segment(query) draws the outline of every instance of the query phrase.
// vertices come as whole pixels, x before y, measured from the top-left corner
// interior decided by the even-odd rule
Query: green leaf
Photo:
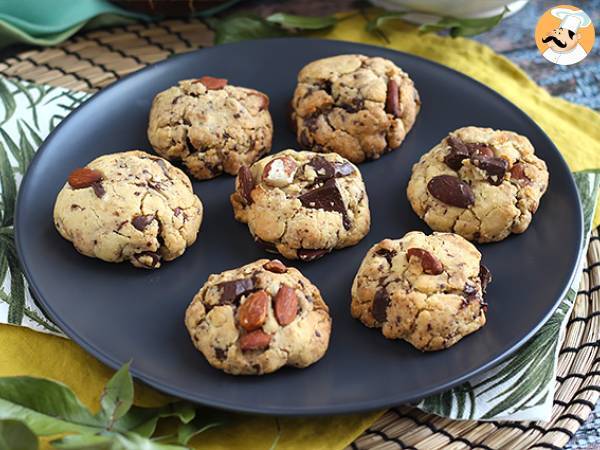
[[[22,377],[6,377],[0,378],[0,419],[12,419],[23,420],[37,435],[48,435],[69,432],[94,432],[104,429],[103,423],[96,417],[79,401],[70,388],[63,384],[50,380],[24,376]]]
[[[221,422],[208,422],[203,418],[198,418],[188,423],[183,423],[179,425],[177,432],[177,443],[184,445],[187,445],[192,438],[212,428],[220,426],[224,423]]]
[[[25,84],[16,79],[11,79],[10,81],[17,89],[21,93],[26,97],[29,103],[29,107],[32,111],[32,115],[35,126],[39,128],[38,116],[36,106],[36,102],[29,91],[29,88],[36,88],[36,85],[30,84]]]
[[[115,429],[126,431],[131,431],[145,437],[149,437],[153,435],[159,419],[164,418],[177,418],[181,423],[186,424],[193,420],[196,414],[195,407],[187,402],[181,401],[179,402],[171,403],[159,408],[142,408],[133,406],[128,413],[115,423]]]
[[[288,29],[309,30],[319,30],[331,27],[337,24],[338,20],[333,16],[324,16],[320,17],[316,16],[305,16],[282,13],[276,13],[266,18],[267,22],[278,24]]]
[[[17,420],[7,419],[5,420],[0,420],[0,450],[38,450],[38,440],[35,434],[22,422]]]
[[[129,361],[118,370],[108,382],[103,392],[100,400],[102,411],[108,422],[109,430],[117,420],[124,416],[130,409],[133,403],[134,394],[133,381],[129,371],[130,363]]]
[[[21,124],[21,119],[17,123],[18,130],[20,139],[19,144],[23,160],[23,165],[20,172],[24,174],[32,159],[35,153],[35,149],[34,148],[29,141],[29,139]]]
[[[206,21],[215,32],[214,44],[221,44],[253,39],[287,36],[291,33],[274,24],[270,23],[259,17],[250,15],[244,16],[239,15],[237,16],[232,16],[222,19],[211,18]]]
[[[437,23],[428,24],[424,24],[419,27],[420,33],[435,32],[447,29],[452,37],[466,36],[465,37],[477,35],[489,30],[496,26],[502,19],[508,10],[509,9],[505,8],[500,14],[488,18],[474,19],[466,19],[451,17],[450,16],[441,18]]]
[[[1,195],[3,208],[2,213],[2,226],[9,226],[13,224],[15,203],[17,194],[15,175],[5,150],[4,146],[0,143],[0,185],[2,189]]]
[[[69,435],[59,439],[51,441],[51,447],[64,450],[113,450],[114,437],[109,435],[87,434],[80,434],[78,435]]]
[[[24,313],[25,305],[25,295],[24,278],[20,266],[16,252],[13,248],[10,248],[7,254],[7,260],[11,278],[11,301],[8,312],[8,323],[19,325],[21,325]]]
[[[367,22],[366,28],[368,32],[372,32],[379,29],[388,22],[394,21],[403,18],[406,13],[404,12],[387,12],[382,14]]]
[[[1,123],[0,121],[0,126],[7,122],[13,116],[16,109],[16,103],[13,94],[9,90],[5,83],[5,80],[0,80],[0,99],[3,105],[4,109],[4,117]]]
[[[51,441],[51,445],[55,448],[63,450],[186,450],[186,447],[175,445],[163,444],[132,433],[121,434],[115,433],[105,433],[95,435],[87,434],[66,436],[60,439]]]

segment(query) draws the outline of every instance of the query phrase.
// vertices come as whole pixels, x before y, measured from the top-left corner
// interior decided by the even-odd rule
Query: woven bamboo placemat
[[[552,419],[548,422],[493,422],[455,421],[424,413],[414,408],[403,406],[391,409],[349,447],[354,450],[435,449],[459,450],[474,449],[560,449],[566,444],[592,411],[600,393],[600,237],[596,229],[591,239],[584,275],[573,312],[569,321],[559,359],[556,391]],[[189,19],[144,23],[84,33],[56,47],[26,51],[0,62],[0,74],[29,81],[85,91],[94,92],[128,74],[173,55],[212,45],[213,34],[200,20]]]

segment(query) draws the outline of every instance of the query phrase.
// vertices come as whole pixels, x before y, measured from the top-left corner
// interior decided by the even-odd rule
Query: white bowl
[[[427,23],[438,20],[440,16],[450,16],[458,18],[484,18],[494,16],[500,14],[506,6],[509,10],[505,17],[515,13],[526,5],[529,0],[483,0],[479,1],[467,0],[370,0],[374,5],[391,11],[397,11],[410,12],[405,17],[406,20],[419,23]]]

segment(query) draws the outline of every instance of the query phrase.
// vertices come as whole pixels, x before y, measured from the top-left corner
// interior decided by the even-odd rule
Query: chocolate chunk
[[[384,288],[380,288],[376,293],[372,305],[372,314],[377,322],[384,322],[387,317],[387,308],[390,302],[390,300],[387,292]]]
[[[270,252],[277,253],[277,249],[275,245],[275,244],[263,240],[257,237],[254,238],[254,239],[256,243],[262,247],[266,250]]]
[[[473,192],[470,186],[457,177],[449,175],[441,175],[432,178],[428,183],[427,188],[430,194],[437,199],[446,204],[457,207],[466,208],[474,203],[475,200]]]
[[[364,109],[364,101],[361,99],[355,99],[354,101],[350,103],[345,103],[337,106],[340,108],[345,110],[346,112],[351,113],[355,113],[363,109]]]
[[[487,145],[482,143],[466,143],[454,136],[449,136],[446,141],[450,148],[449,152],[444,159],[445,164],[452,169],[458,171],[462,166],[462,162],[466,159],[468,159],[475,155],[487,157],[493,157],[494,153],[493,149]]]
[[[335,177],[335,168],[333,164],[325,158],[318,155],[313,157],[308,164],[313,167],[317,175],[317,180],[326,180]]]
[[[471,155],[471,151],[464,142],[450,135],[447,139],[447,143],[450,147],[449,153],[444,157],[444,163],[449,167],[454,170],[458,171],[462,166],[462,161],[469,158]]]
[[[154,220],[155,216],[151,214],[149,215],[140,215],[133,218],[131,222],[134,227],[140,231],[142,231]]]
[[[317,87],[321,90],[325,91],[328,95],[332,96],[332,82],[329,80],[322,80],[318,82]]]
[[[220,304],[232,304],[237,301],[240,296],[247,293],[251,291],[255,288],[255,284],[253,278],[245,278],[236,280],[223,282],[218,284],[217,287],[221,288],[221,293]]]
[[[161,259],[160,255],[158,253],[150,251],[145,251],[135,255],[135,258],[142,264],[148,267],[156,267],[159,263]],[[149,265],[141,260],[143,256],[147,256],[151,257],[151,261],[150,265]]]
[[[326,211],[342,213],[345,228],[349,230],[350,222],[347,218],[347,212],[340,192],[334,179],[328,179],[323,185],[307,192],[298,197],[304,207],[315,209],[322,209]]]
[[[303,130],[300,135],[299,137],[299,141],[300,145],[304,148],[309,148],[311,147],[311,143],[307,133],[306,134],[306,130]]]
[[[408,258],[415,257],[420,259],[422,269],[424,273],[431,275],[440,275],[443,271],[443,266],[440,260],[428,251],[420,248],[409,248],[407,251]]]
[[[487,287],[492,280],[492,275],[488,268],[482,264],[480,266],[479,276],[481,283],[483,293],[485,294],[486,292]]]
[[[399,91],[397,83],[392,78],[388,82],[387,87],[386,108],[386,112],[391,114],[395,117],[400,117],[401,113],[399,102]]]
[[[242,166],[239,171],[238,176],[240,193],[245,200],[248,205],[252,204],[253,200],[252,201],[251,193],[254,188],[254,179],[250,170],[247,166]]]
[[[298,249],[297,252],[298,258],[302,261],[309,262],[320,258],[329,252],[331,250],[321,249]]]
[[[487,173],[488,177],[487,179],[490,184],[495,185],[500,185],[508,168],[508,162],[502,158],[479,155],[471,155],[471,160],[474,165]]]
[[[173,211],[175,217],[177,217],[182,213],[182,209],[180,207],[176,207]]]
[[[95,182],[91,185],[93,189],[95,194],[98,198],[102,198],[104,196],[105,192],[105,190],[103,186],[101,181],[96,181],[98,182]]]
[[[379,256],[385,257],[387,261],[390,266],[392,265],[392,258],[396,256],[397,252],[396,250],[390,250],[383,248],[381,248],[374,253]]]
[[[317,174],[317,180],[326,180],[332,178],[338,178],[347,176],[354,173],[354,167],[348,162],[339,163],[337,162],[333,163],[321,156],[317,155],[311,159],[311,160],[308,164],[313,167]]]
[[[227,354],[226,350],[216,347],[214,349],[216,358],[222,361],[226,359]]]

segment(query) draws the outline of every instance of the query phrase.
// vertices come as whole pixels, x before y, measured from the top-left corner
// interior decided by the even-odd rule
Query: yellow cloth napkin
[[[413,26],[396,22],[393,28],[387,27],[385,31],[391,42],[386,44],[364,30],[365,20],[358,15],[343,21],[330,32],[313,34],[323,38],[355,41],[385,46],[421,56],[451,67],[480,81],[499,92],[526,112],[544,129],[564,155],[572,171],[600,167],[600,115],[594,111],[551,96],[529,78],[526,74],[507,59],[493,52],[490,48],[471,40],[459,38],[455,39],[433,35],[419,35]],[[25,328],[3,325],[0,329],[0,376],[27,375],[52,378],[68,384],[85,403],[96,411],[102,387],[112,372],[72,342],[59,337],[40,334]],[[277,449],[282,450],[306,449],[325,450],[343,449],[378,418],[381,411],[359,415],[341,416],[325,418],[280,419],[281,435]],[[199,436],[192,442],[195,448],[206,450],[229,449],[268,449],[277,433],[277,426],[274,418],[230,414],[227,426],[211,430]],[[168,398],[147,387],[136,384],[136,405],[153,406],[166,402]],[[595,224],[600,223],[598,215]]]

